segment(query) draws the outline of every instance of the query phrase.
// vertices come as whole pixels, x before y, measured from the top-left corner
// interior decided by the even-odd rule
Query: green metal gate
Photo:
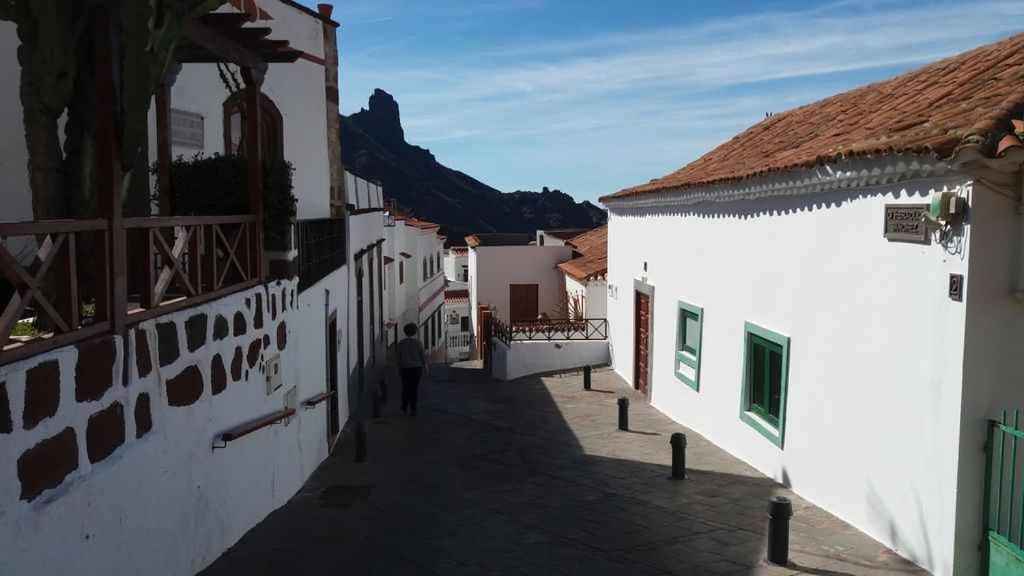
[[[1018,473],[1019,467],[1024,467],[1024,452],[1020,464],[1017,458],[1018,444],[1024,441],[1024,432],[1020,427],[1020,409],[1014,412],[1012,425],[1008,423],[1005,409],[1000,421],[990,420],[986,450],[986,471],[983,509],[985,533],[983,548],[985,556],[984,573],[990,576],[1024,576],[1024,469]]]

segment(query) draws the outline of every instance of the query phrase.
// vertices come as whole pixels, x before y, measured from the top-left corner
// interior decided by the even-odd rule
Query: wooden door
[[[338,344],[337,321],[336,317],[333,313],[327,327],[327,344],[326,351],[328,370],[327,391],[335,395],[327,401],[327,416],[328,446],[330,451],[340,430],[340,420],[338,410]]]
[[[511,323],[537,320],[539,311],[538,302],[538,284],[509,284],[509,319]]]
[[[635,292],[635,324],[634,347],[634,388],[640,391],[645,397],[649,397],[649,366],[650,310],[650,297],[642,292]]]

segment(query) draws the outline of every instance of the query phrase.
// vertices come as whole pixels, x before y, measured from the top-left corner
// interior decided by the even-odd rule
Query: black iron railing
[[[325,218],[298,221],[296,227],[298,246],[299,276],[299,291],[305,290],[332,272],[342,267],[346,261],[346,240],[344,218]]]
[[[608,326],[607,319],[557,319],[526,321],[517,321],[507,325],[496,318],[493,323],[492,334],[506,344],[517,341],[591,340],[605,340],[608,336]]]

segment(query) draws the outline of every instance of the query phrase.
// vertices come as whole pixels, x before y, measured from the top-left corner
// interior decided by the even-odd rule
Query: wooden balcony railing
[[[105,257],[109,240],[107,220],[93,219],[10,223],[0,223],[0,365],[24,358],[104,332],[110,328],[108,295],[110,267]]]
[[[133,218],[123,220],[128,239],[127,246],[129,262],[138,262],[136,277],[129,278],[129,322],[137,322],[209,300],[258,284],[260,280],[260,261],[262,257],[255,217],[251,215],[234,216],[196,216]]]
[[[258,284],[262,278],[262,235],[255,215],[127,218],[112,228],[108,219],[60,220],[8,223],[0,223],[0,366],[114,330],[115,326],[133,323],[208,301]],[[125,240],[125,261],[112,262],[108,257],[114,237]],[[114,277],[120,270],[126,280],[116,297]],[[120,314],[114,312],[122,301],[126,304]]]

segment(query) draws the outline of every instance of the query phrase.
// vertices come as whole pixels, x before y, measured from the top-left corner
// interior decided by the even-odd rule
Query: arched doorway
[[[278,108],[266,94],[261,94],[260,108],[261,130],[261,149],[263,161],[283,159],[283,118]],[[245,124],[242,119],[242,112],[240,103],[245,95],[240,93],[231,96],[223,104],[224,140],[224,148],[225,154],[239,154],[244,155],[245,139]]]

